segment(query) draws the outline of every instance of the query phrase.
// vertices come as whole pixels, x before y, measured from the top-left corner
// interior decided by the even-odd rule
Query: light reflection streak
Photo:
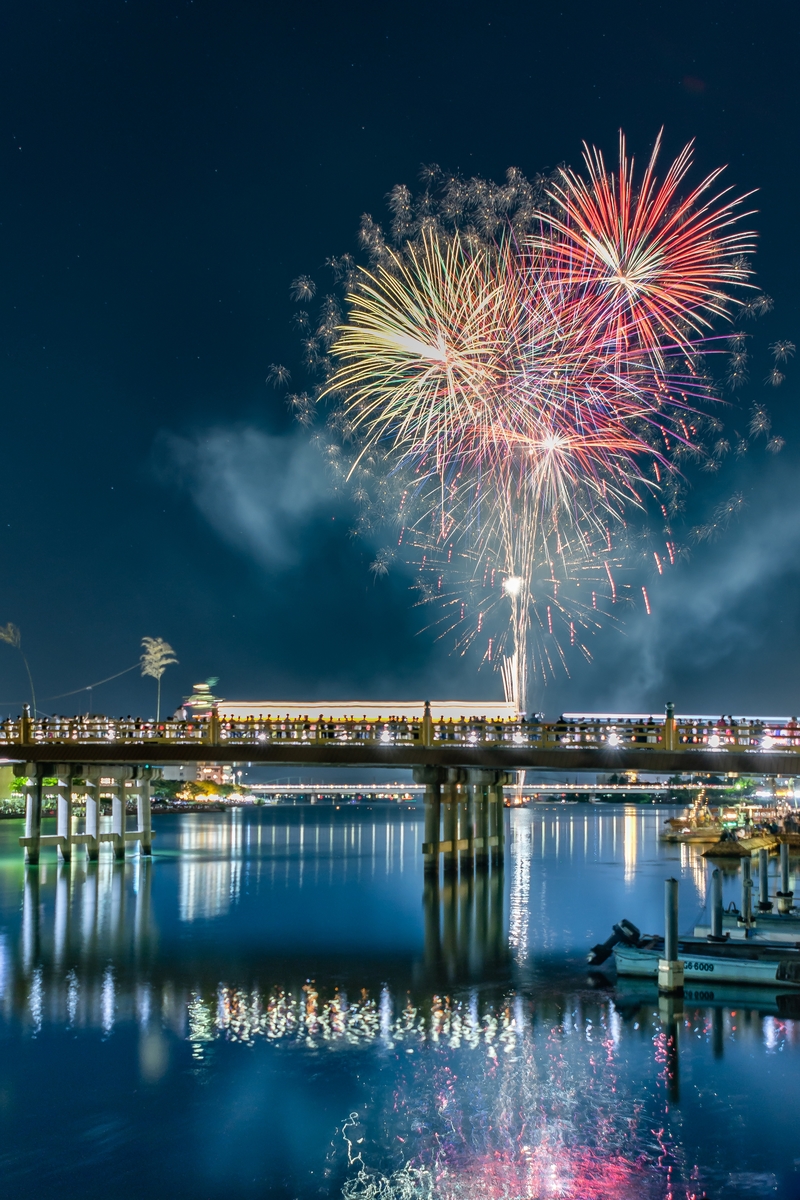
[[[629,888],[635,877],[637,858],[638,815],[636,809],[627,806],[624,811],[623,826],[624,881]]]
[[[526,960],[528,953],[528,934],[530,914],[530,889],[531,861],[533,845],[532,838],[532,815],[529,810],[514,810],[511,826],[512,835],[510,845],[513,867],[509,907],[509,943],[516,962],[521,965]]]

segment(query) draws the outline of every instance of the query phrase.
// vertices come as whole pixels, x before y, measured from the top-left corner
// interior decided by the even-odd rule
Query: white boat
[[[800,989],[800,951],[763,943],[732,941],[713,943],[701,939],[688,938],[678,941],[679,958],[684,963],[684,979],[693,982],[774,985],[790,988]],[[637,946],[621,942],[615,946],[613,952],[618,974],[622,976],[636,976],[656,979],[658,975],[658,964],[663,955],[663,938],[645,938]]]

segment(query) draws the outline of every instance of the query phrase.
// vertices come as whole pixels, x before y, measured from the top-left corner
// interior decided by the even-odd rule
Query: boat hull
[[[747,984],[762,986],[769,985],[800,989],[800,980],[782,978],[784,964],[778,954],[774,956],[742,957],[704,954],[701,942],[696,946],[682,946],[679,951],[684,967],[684,979],[693,982]],[[657,978],[659,962],[663,952],[656,948],[629,946],[620,943],[613,949],[618,975]]]

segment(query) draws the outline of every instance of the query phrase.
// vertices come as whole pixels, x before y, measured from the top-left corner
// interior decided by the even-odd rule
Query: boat
[[[800,990],[800,950],[766,943],[732,941],[712,942],[704,938],[689,937],[678,940],[678,955],[684,966],[684,979],[693,983],[738,984],[781,987]],[[658,979],[659,964],[664,952],[664,939],[657,936],[639,938],[638,944],[621,941],[612,949],[618,975]]]
[[[703,843],[720,841],[725,831],[718,818],[718,813],[712,813],[701,793],[695,802],[685,810],[680,818],[668,818],[665,823],[665,829],[661,836],[661,840],[672,843]]]
[[[718,842],[707,850],[702,853],[702,857],[719,859],[724,858],[733,858],[737,860],[749,856],[751,852],[742,845],[741,842],[734,838],[726,838]]]

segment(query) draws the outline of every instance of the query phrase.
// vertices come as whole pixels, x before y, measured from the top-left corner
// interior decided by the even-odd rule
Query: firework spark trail
[[[403,492],[404,545],[418,551],[424,598],[444,602],[447,630],[466,620],[470,630],[457,641],[466,647],[482,630],[494,660],[510,659],[503,677],[521,711],[527,709],[528,673],[553,666],[546,644],[531,658],[531,630],[540,624],[565,666],[564,653],[552,626],[555,611],[573,643],[590,655],[574,627],[595,628],[600,580],[606,572],[613,602],[619,598],[610,565],[618,567],[627,513],[658,496],[661,506],[683,456],[701,457],[702,406],[714,393],[696,366],[716,319],[728,318],[738,302],[730,288],[751,285],[745,254],[753,249],[754,236],[734,226],[743,200],[714,190],[716,171],[682,199],[678,195],[691,163],[692,145],[682,151],[659,184],[655,176],[659,137],[638,189],[622,137],[618,174],[609,172],[599,151],[585,147],[586,177],[563,169],[548,191],[550,205],[534,208],[521,237],[510,218],[497,221],[495,234],[483,240],[428,219],[417,238],[392,251],[383,245],[373,269],[352,272],[347,315],[330,342],[332,370],[321,395],[341,397],[334,421],[344,443],[353,445],[347,469],[352,479],[392,480]],[[483,619],[494,605],[474,602],[487,563],[496,597],[510,610],[505,629],[487,628]],[[590,605],[565,594],[578,578],[595,584]],[[404,192],[392,200],[400,216],[409,208]],[[423,580],[435,572],[434,588]]]
[[[604,329],[614,341],[626,347],[633,342],[663,365],[664,341],[692,353],[694,336],[707,337],[714,318],[728,318],[734,303],[729,287],[746,284],[752,272],[742,258],[755,250],[755,233],[734,228],[737,219],[753,214],[736,212],[748,197],[731,197],[729,188],[707,198],[723,171],[715,170],[682,200],[677,193],[691,166],[693,143],[689,143],[676,158],[659,186],[654,173],[662,142],[659,134],[639,188],[634,187],[634,160],[628,158],[624,136],[620,133],[619,168],[616,176],[607,170],[601,151],[583,144],[588,180],[570,170],[561,170],[560,179],[548,192],[561,216],[542,214],[553,235],[546,243],[571,281],[579,279],[596,298],[598,329]]]

